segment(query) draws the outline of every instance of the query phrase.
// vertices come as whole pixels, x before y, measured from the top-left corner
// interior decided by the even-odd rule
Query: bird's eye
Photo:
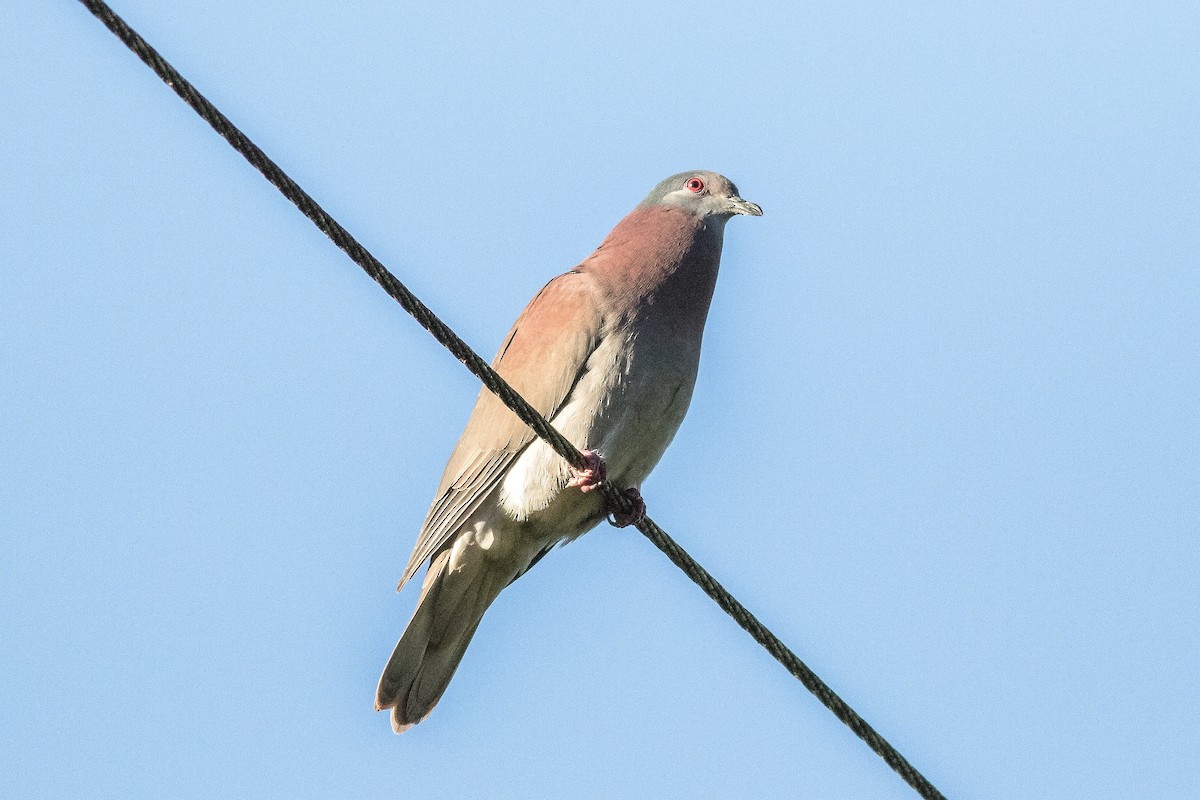
[[[693,193],[699,193],[704,189],[705,185],[703,181],[698,177],[692,177],[685,183],[685,187]]]

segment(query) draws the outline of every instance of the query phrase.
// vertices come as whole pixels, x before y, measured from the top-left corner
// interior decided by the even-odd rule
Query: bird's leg
[[[582,454],[585,460],[585,468],[570,467],[571,477],[568,486],[579,488],[581,492],[587,493],[602,487],[607,480],[607,470],[605,461],[597,452],[583,449]],[[646,515],[646,505],[638,489],[630,487],[623,492],[634,508],[628,513],[613,511],[608,518],[615,527],[625,527],[638,524]]]
[[[585,461],[585,467],[581,469],[572,466],[570,472],[572,477],[568,483],[568,487],[578,487],[581,492],[588,493],[601,487],[607,479],[606,465],[602,457],[597,452],[590,450],[583,450],[582,454]]]
[[[610,515],[609,520],[612,525],[621,528],[640,523],[645,518],[647,510],[645,502],[637,488],[632,487],[625,490],[624,493],[634,507],[632,511],[626,514],[618,511],[613,511]]]

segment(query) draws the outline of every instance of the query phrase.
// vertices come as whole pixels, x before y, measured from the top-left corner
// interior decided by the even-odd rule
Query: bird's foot
[[[623,492],[634,508],[628,513],[613,511],[609,516],[609,520],[612,525],[621,528],[638,524],[645,518],[647,511],[646,504],[638,489],[630,487]]]
[[[585,467],[581,469],[572,467],[570,471],[572,476],[567,486],[579,488],[581,492],[587,493],[601,488],[607,479],[606,465],[603,459],[597,452],[590,450],[583,450],[582,454],[585,461]]]

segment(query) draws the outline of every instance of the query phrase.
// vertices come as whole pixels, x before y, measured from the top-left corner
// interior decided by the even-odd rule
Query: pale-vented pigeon
[[[574,470],[485,388],[447,466],[400,585],[431,560],[416,611],[383,672],[377,690],[376,709],[391,709],[392,728],[400,733],[426,718],[443,694],[489,604],[508,586],[557,544],[570,541],[597,525],[608,513],[600,492],[594,491],[605,479],[628,491],[644,515],[638,488],[663,454],[685,414],[694,387],[704,326],[717,276],[726,222],[736,214],[762,215],[761,207],[741,198],[731,181],[711,171],[679,173],[659,183],[582,264],[550,281],[525,308],[502,345],[493,367],[588,458],[588,469]],[[615,520],[620,524],[636,522],[639,516]]]

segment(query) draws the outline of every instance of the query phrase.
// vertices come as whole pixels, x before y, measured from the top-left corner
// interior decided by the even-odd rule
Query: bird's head
[[[717,173],[709,171],[690,171],[676,174],[660,182],[641,203],[641,207],[668,205],[680,207],[702,218],[715,217],[723,221],[739,214],[758,216],[763,214],[761,207],[740,197],[736,186],[728,179]]]

